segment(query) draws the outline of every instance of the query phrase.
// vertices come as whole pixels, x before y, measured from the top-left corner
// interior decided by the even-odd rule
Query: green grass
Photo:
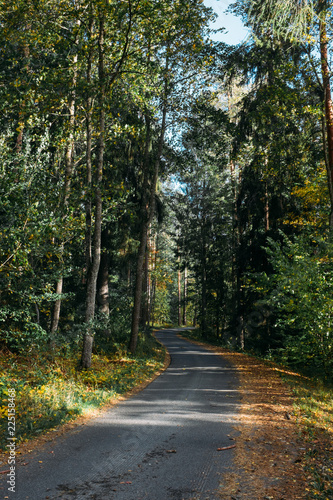
[[[51,358],[48,354],[41,355],[37,352],[29,353],[29,357],[7,353],[0,353],[0,364],[1,368],[0,385],[0,450],[8,443],[8,389],[15,389],[16,395],[16,412],[15,416],[16,424],[15,436],[18,443],[29,439],[71,420],[80,415],[86,415],[111,400],[125,394],[133,388],[148,379],[163,366],[165,355],[165,349],[153,338],[149,335],[142,335],[135,356],[129,355],[123,349],[119,352],[111,355],[105,354],[94,354],[92,358],[92,368],[87,371],[78,371],[79,353],[71,359],[65,358],[56,353]]]
[[[294,413],[296,416],[300,436],[306,448],[304,467],[308,475],[309,485],[309,496],[311,499],[328,500],[333,498],[333,388],[319,381],[297,375],[297,376],[288,375],[283,377],[291,386],[295,396],[294,403]]]

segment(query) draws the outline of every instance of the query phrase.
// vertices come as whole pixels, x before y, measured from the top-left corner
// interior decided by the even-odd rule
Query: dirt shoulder
[[[306,449],[303,441],[300,437],[293,410],[293,396],[290,388],[279,376],[276,368],[245,354],[232,352],[227,350],[198,342],[209,349],[222,355],[237,368],[240,382],[241,402],[237,428],[239,435],[236,439],[235,460],[237,471],[223,478],[221,486],[221,500],[272,500],[292,500],[308,498],[308,482],[303,465]]]

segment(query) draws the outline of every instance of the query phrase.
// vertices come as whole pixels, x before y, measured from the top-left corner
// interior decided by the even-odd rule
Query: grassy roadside
[[[155,373],[163,368],[166,354],[164,347],[151,335],[142,335],[135,356],[130,355],[124,351],[111,355],[93,354],[92,369],[85,371],[78,371],[79,352],[74,358],[65,358],[58,353],[51,358],[48,354],[30,353],[28,357],[9,353],[0,352],[0,451],[8,442],[8,398],[15,388],[15,421],[16,425],[15,434],[17,444],[27,441],[76,418],[81,415],[86,416],[98,408],[107,403],[118,399],[151,378]]]
[[[262,489],[265,498],[281,499],[281,492],[286,488],[288,500],[301,498],[308,499],[329,500],[333,499],[333,388],[319,381],[305,377],[285,367],[241,353],[237,353],[208,343],[198,336],[198,331],[182,331],[181,335],[191,340],[198,341],[227,357],[239,370],[242,398],[242,409],[240,419],[242,426],[242,432],[238,440],[239,462],[247,473],[258,492]],[[266,480],[273,473],[276,478],[281,477],[273,487]],[[247,498],[251,498],[250,485],[247,485]],[[248,468],[246,463],[254,463],[253,467]],[[271,461],[273,468],[267,466]],[[235,478],[233,485],[240,479]]]
[[[323,382],[303,377],[298,374],[290,374],[283,373],[283,380],[289,384],[292,389],[294,396],[294,416],[295,414],[299,434],[306,447],[306,451],[304,457],[304,469],[307,475],[309,481],[310,497],[321,500],[333,499],[333,388],[325,385]]]

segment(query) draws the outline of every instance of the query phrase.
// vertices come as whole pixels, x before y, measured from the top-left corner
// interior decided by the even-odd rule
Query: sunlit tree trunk
[[[184,276],[183,295],[183,325],[186,326],[187,320],[187,313],[186,309],[187,305],[187,267],[185,266],[184,272]]]
[[[147,237],[147,243],[144,261],[144,266],[143,271],[144,275],[143,284],[143,289],[142,291],[144,299],[141,306],[142,310],[141,311],[141,327],[144,328],[147,324],[148,320],[149,300],[149,234]]]
[[[93,322],[95,317],[96,291],[97,287],[97,281],[101,257],[102,210],[102,195],[101,191],[102,187],[103,171],[105,140],[105,80],[104,57],[104,50],[105,20],[104,13],[100,13],[98,46],[99,60],[98,67],[99,89],[99,135],[97,161],[97,169],[95,195],[95,216],[92,261],[89,271],[87,281],[85,324],[85,329],[81,361],[82,368],[86,369],[90,368],[94,334]]]
[[[330,80],[330,71],[328,63],[328,40],[326,22],[324,21],[320,21],[320,44],[321,66],[324,94],[324,104],[326,128],[326,141],[324,140],[325,155],[328,183],[330,198],[330,208],[331,206],[329,221],[330,232],[333,232],[333,111]]]
[[[102,233],[102,249],[100,265],[99,269],[97,285],[98,291],[98,301],[99,311],[106,316],[109,316],[110,311],[109,302],[109,276],[110,258],[110,254],[108,249],[109,237],[109,229],[104,229]]]
[[[150,288],[149,312],[148,315],[148,326],[151,322],[152,327],[154,323],[154,308],[155,302],[156,280],[156,275],[157,274],[153,273],[153,278],[151,279]],[[152,238],[152,244],[150,256],[151,256],[150,263],[151,261],[150,267],[150,271],[153,272],[156,270],[157,264],[158,234]]]
[[[144,165],[145,172],[144,173],[143,200],[141,208],[141,216],[142,224],[140,236],[140,243],[137,256],[136,278],[134,296],[134,304],[132,314],[131,333],[129,345],[129,350],[135,354],[138,340],[142,294],[143,275],[142,271],[147,243],[148,229],[152,222],[155,213],[156,191],[159,174],[160,163],[163,150],[166,127],[168,84],[169,56],[166,57],[164,86],[162,104],[162,116],[159,139],[158,142],[153,176],[150,187],[150,192],[148,198],[146,195],[148,184],[149,149],[150,145],[151,128],[150,117],[146,114],[146,139]]]

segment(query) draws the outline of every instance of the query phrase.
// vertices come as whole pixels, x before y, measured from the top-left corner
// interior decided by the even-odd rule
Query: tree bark
[[[266,233],[269,232],[270,226],[270,220],[269,203],[268,186],[266,180],[265,185],[265,210],[264,208],[265,216],[265,231]]]
[[[77,67],[78,57],[76,53],[73,58],[73,66],[74,70],[72,82],[72,88],[69,106],[69,121],[68,126],[69,134],[67,144],[65,159],[65,177],[63,199],[63,205],[65,212],[66,217],[66,211],[68,207],[71,189],[71,184],[74,167],[74,149],[75,145],[74,140],[75,116],[76,110],[76,96],[77,74]],[[60,317],[62,297],[61,296],[63,289],[63,284],[64,280],[62,275],[56,285],[56,292],[59,296],[54,305],[50,332],[51,348],[54,347],[55,336],[58,329]],[[62,252],[65,246],[62,243],[61,250]],[[78,39],[75,40],[75,45],[78,45]],[[77,26],[80,26],[80,21],[77,21]]]
[[[102,233],[102,251],[97,283],[98,293],[98,299],[99,311],[106,316],[109,316],[110,311],[109,302],[109,275],[110,259],[110,255],[107,247],[108,245],[108,237],[109,233],[108,229],[104,229]]]
[[[330,71],[328,63],[328,40],[326,22],[322,20],[320,22],[320,42],[321,64],[321,68],[324,93],[324,103],[326,127],[326,144],[324,143],[324,147],[327,151],[325,158],[330,199],[330,207],[329,226],[331,233],[333,230],[333,111],[330,80]]]
[[[52,350],[54,348],[55,340],[55,336],[58,328],[60,316],[61,306],[61,298],[60,298],[55,301],[52,320],[50,334],[51,346]],[[56,293],[57,295],[61,295],[63,290],[63,277],[61,277],[58,281],[56,285]]]
[[[148,326],[151,322],[152,327],[154,323],[154,308],[155,302],[156,280],[156,274],[154,274],[152,281],[151,279],[150,288],[149,310],[148,315]],[[156,270],[157,264],[158,242],[158,233],[155,238],[152,238],[151,259],[150,271]]]
[[[219,290],[217,290],[216,305],[216,335],[217,339],[219,338],[220,334],[220,294]]]
[[[87,72],[86,76],[87,82],[86,115],[86,178],[87,186],[85,208],[86,213],[85,242],[86,277],[87,276],[92,262],[92,203],[91,199],[92,181],[92,110],[93,108],[91,90],[90,90],[92,75],[92,68],[93,48],[90,47],[87,63]],[[92,43],[94,21],[92,15],[91,14],[88,31],[89,35],[88,43]]]
[[[141,327],[144,328],[146,327],[148,319],[149,297],[149,234],[147,237],[147,243],[144,260],[143,274],[144,274],[142,293],[144,298],[141,302],[142,302],[141,307]]]
[[[193,327],[196,327],[197,323],[197,306],[195,303],[193,318]]]
[[[143,208],[143,220],[140,238],[140,244],[138,252],[137,261],[136,280],[132,318],[131,336],[129,346],[131,353],[135,353],[137,345],[138,338],[140,314],[142,294],[142,287],[143,275],[142,271],[147,242],[148,229],[153,219],[155,211],[155,200],[156,190],[159,173],[159,167],[163,149],[166,124],[166,118],[167,112],[166,108],[167,88],[167,76],[166,78],[164,92],[161,128],[160,133],[157,152],[155,161],[153,178],[151,183],[150,196],[149,202]],[[166,71],[168,68],[168,62],[166,65]],[[146,169],[148,166],[146,163]]]
[[[203,338],[207,338],[207,325],[206,321],[207,311],[207,282],[206,267],[205,262],[202,262],[203,267],[202,268],[202,280],[201,301],[201,319],[200,323]]]
[[[180,262],[180,258],[179,245],[178,247],[178,326],[181,326],[181,284],[181,277]]]
[[[206,218],[205,207],[202,214],[201,231],[201,288],[201,314],[200,323],[202,335],[205,338],[207,338],[207,243],[206,226],[207,220]],[[203,182],[203,193],[207,192],[206,191],[206,176]]]
[[[186,326],[187,320],[186,308],[187,306],[187,268],[185,265],[184,273],[184,277],[183,296],[183,325]]]
[[[99,34],[98,43],[99,61],[98,68],[99,90],[99,133],[97,163],[97,169],[95,195],[95,220],[92,262],[89,272],[87,281],[86,302],[85,325],[86,330],[84,336],[81,361],[81,368],[88,369],[91,365],[91,359],[93,344],[94,330],[93,323],[95,315],[97,281],[101,257],[102,209],[102,195],[101,191],[103,175],[104,149],[105,147],[105,83],[104,60],[104,29],[105,22],[104,13],[101,12],[99,22]]]

